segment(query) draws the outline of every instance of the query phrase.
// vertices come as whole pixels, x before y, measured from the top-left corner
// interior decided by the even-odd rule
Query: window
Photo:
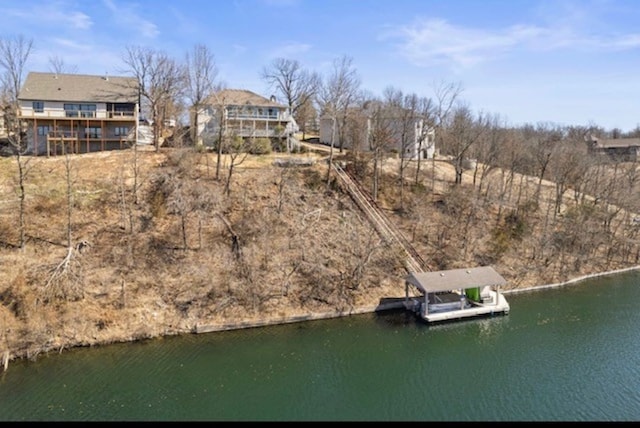
[[[128,127],[124,126],[118,126],[120,127],[115,127],[114,132],[115,136],[127,136],[129,131]]]
[[[42,101],[33,101],[32,106],[33,104],[33,111],[39,113],[45,112],[44,111],[44,102]]]
[[[102,134],[102,129],[99,127],[86,127],[85,130],[85,137],[92,138],[101,138]]]
[[[40,136],[44,136],[48,135],[50,129],[49,125],[39,125],[37,128],[37,135]]]
[[[94,104],[75,104],[65,103],[64,108],[66,117],[95,117],[96,105]]]

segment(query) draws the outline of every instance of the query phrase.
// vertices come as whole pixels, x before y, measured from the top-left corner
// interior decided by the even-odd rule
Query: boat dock
[[[506,280],[490,266],[479,267],[430,272],[412,272],[405,279],[405,308],[417,312],[426,322],[432,322],[499,314],[508,314],[510,308],[506,299],[500,292],[500,286],[506,284]],[[410,297],[409,290],[413,286],[421,293],[421,297]]]

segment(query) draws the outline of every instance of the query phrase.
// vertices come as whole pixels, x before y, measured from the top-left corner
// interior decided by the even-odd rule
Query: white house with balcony
[[[22,129],[26,136],[28,152],[34,155],[70,153],[84,153],[125,148],[137,143],[138,127],[139,101],[137,79],[129,77],[29,72],[18,96]]]
[[[277,103],[274,97],[268,99],[248,90],[234,89],[226,89],[217,92],[208,99],[204,108],[199,111],[196,124],[198,140],[198,144],[213,145],[223,136],[237,136],[245,139],[263,137],[292,142],[294,133],[298,132],[298,125],[290,113],[287,106]]]

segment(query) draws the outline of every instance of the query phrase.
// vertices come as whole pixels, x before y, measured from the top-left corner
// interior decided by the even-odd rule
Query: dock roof
[[[506,284],[506,280],[490,266],[446,270],[441,271],[412,273],[405,278],[405,281],[415,286],[423,293],[429,293],[488,286],[500,286]]]

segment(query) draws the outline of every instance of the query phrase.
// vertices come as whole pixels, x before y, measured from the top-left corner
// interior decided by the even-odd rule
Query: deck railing
[[[103,119],[124,120],[131,121],[135,120],[135,111],[65,111],[57,110],[55,111],[46,111],[42,112],[26,111],[21,111],[20,117],[24,119],[69,119],[73,120],[78,119]]]

